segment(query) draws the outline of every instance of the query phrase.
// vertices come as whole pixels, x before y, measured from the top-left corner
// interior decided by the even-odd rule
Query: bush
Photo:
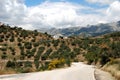
[[[15,52],[15,48],[11,47],[8,48],[13,52]]]
[[[5,51],[7,51],[7,48],[0,48],[0,50]]]
[[[26,55],[29,59],[30,58],[33,56],[34,56],[34,52],[32,52],[29,50],[26,51]]]
[[[11,37],[10,40],[10,42],[14,42],[14,37]]]
[[[31,42],[35,42],[35,39],[32,39]]]
[[[109,61],[110,61],[109,56],[105,55],[107,54],[103,54],[102,53],[100,62],[103,66],[104,65]]]
[[[32,44],[30,42],[26,42],[24,46],[25,46],[26,49],[31,49],[32,48]]]
[[[40,57],[43,52],[45,48],[44,47],[40,47],[35,57],[35,61],[39,61]]]
[[[18,45],[20,48],[22,45],[22,43],[19,42]]]
[[[15,68],[15,62],[9,61],[8,61],[6,65],[6,67],[11,68]]]
[[[1,57],[2,59],[6,59],[7,57],[7,55],[6,54],[2,54]]]
[[[5,44],[2,45],[7,46],[9,45],[5,43]]]
[[[65,62],[67,65],[68,66],[72,65],[71,64],[71,63],[70,59],[66,59]]]
[[[34,61],[34,63],[37,70],[39,67],[39,61]]]
[[[20,35],[20,37],[24,37],[24,38],[28,36],[29,35],[28,31],[24,30],[23,30]]]
[[[18,62],[15,64],[17,65],[15,66],[19,68],[23,66],[23,62]]]
[[[59,59],[55,59],[51,61],[48,66],[48,69],[51,70],[51,69],[63,67],[65,63],[65,59],[61,59],[57,60]]]
[[[43,56],[42,54],[42,60],[46,60],[49,56],[52,51],[51,47],[50,49],[47,50],[44,54]]]
[[[17,53],[13,52],[12,51],[12,55],[15,55]]]
[[[52,42],[54,47],[57,47],[59,42],[59,40],[53,40],[53,42]]]
[[[33,44],[35,48],[36,47],[40,45],[38,44],[40,43],[36,42]]]
[[[21,55],[20,58],[20,60],[24,60],[25,59],[25,55]]]
[[[80,48],[74,48],[74,51],[76,55],[80,53]]]
[[[3,40],[0,36],[0,42],[3,42]]]
[[[32,67],[32,63],[28,61],[27,60],[24,64],[24,67]]]
[[[36,48],[34,48],[30,51],[34,53],[36,52]]]
[[[86,54],[85,53],[85,58],[86,58],[89,64],[91,64],[91,63],[96,61],[97,57],[95,53],[91,52],[90,52]]]
[[[17,39],[19,43],[20,42],[23,40],[19,38]]]
[[[22,73],[26,73],[33,72],[33,69],[29,67],[25,68],[24,68],[19,71]]]
[[[38,32],[34,32],[34,36],[38,36],[39,33]]]

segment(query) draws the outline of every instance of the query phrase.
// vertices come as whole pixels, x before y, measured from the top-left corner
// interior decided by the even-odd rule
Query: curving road
[[[72,63],[72,66],[68,68],[63,69],[59,69],[50,71],[39,72],[31,73],[21,74],[7,75],[2,75],[0,76],[0,80],[95,80],[94,75],[94,70],[95,70],[93,66],[84,64],[79,62],[80,63]]]

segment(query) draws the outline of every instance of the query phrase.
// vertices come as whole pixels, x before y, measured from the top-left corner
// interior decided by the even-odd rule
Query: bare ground
[[[103,71],[99,69],[95,69],[94,75],[95,75],[96,80],[115,80],[115,79],[110,73]]]

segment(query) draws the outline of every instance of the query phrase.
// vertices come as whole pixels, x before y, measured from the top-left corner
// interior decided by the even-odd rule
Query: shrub
[[[21,67],[23,66],[23,62],[16,62],[16,67],[20,68]]]
[[[35,48],[36,47],[40,45],[38,44],[40,43],[36,42],[33,44]]]
[[[20,60],[24,60],[25,59],[25,55],[21,55],[20,58]]]
[[[30,42],[26,42],[24,46],[25,46],[26,49],[31,49],[32,48],[32,44]]]
[[[36,48],[34,48],[30,51],[34,53],[36,52]]]
[[[18,37],[17,41],[20,42],[23,40],[19,38]]]
[[[42,60],[46,60],[49,56],[52,51],[51,47],[50,49],[47,50],[44,54],[43,56],[42,54]]]
[[[11,61],[8,61],[6,65],[6,67],[11,68],[15,68],[15,62]]]
[[[59,40],[53,40],[53,46],[56,46],[54,47],[58,46]]]
[[[72,65],[71,64],[71,63],[70,59],[66,59],[65,62],[67,65],[68,66]]]
[[[37,70],[39,67],[39,61],[34,61],[34,63]]]
[[[105,53],[101,55],[101,59],[100,62],[103,66],[104,65],[109,61],[110,61],[109,56],[108,57]]]
[[[14,37],[11,37],[10,40],[10,42],[14,42]]]
[[[35,36],[39,36],[37,35],[39,34],[37,30],[34,30],[32,34]]]
[[[29,50],[26,51],[26,55],[29,59],[30,58],[33,56],[34,56],[34,52],[32,52]]]
[[[7,48],[0,48],[0,50],[5,51],[7,51]]]
[[[22,46],[22,43],[19,42],[18,45],[19,47]]]
[[[3,42],[3,40],[0,36],[0,42]]]
[[[12,52],[12,55],[15,55],[15,52]]]
[[[31,42],[35,42],[35,39],[32,39]]]
[[[28,36],[29,33],[27,32],[29,31],[23,30],[20,35],[20,37],[24,37],[24,38]]]
[[[62,59],[57,60],[59,59],[55,59],[53,60],[49,63],[48,68],[50,70],[55,68],[59,68],[63,66],[64,66],[65,62],[65,61],[66,60]]]
[[[7,55],[6,54],[2,54],[1,57],[2,59],[6,59],[7,57]]]
[[[2,45],[7,46],[9,45],[5,43],[5,44]]]
[[[96,60],[96,56],[95,53],[91,52],[90,52],[86,54],[85,53],[85,58],[86,58],[89,64],[90,64]]]
[[[27,60],[24,64],[24,67],[32,67],[32,63],[28,61]]]
[[[38,61],[39,60],[41,55],[43,52],[45,48],[44,47],[40,47],[35,57],[35,61]]]
[[[80,48],[74,48],[74,51],[76,55],[80,53]]]
[[[11,47],[8,48],[13,52],[15,52],[15,48]]]
[[[33,72],[33,69],[29,67],[21,69],[22,74],[23,73],[26,73]]]

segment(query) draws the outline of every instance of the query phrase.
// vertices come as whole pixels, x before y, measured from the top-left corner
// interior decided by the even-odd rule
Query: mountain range
[[[101,23],[96,25],[89,25],[85,27],[82,27],[78,26],[80,27],[75,27],[63,28],[59,29],[55,28],[45,29],[46,28],[39,29],[39,31],[44,33],[45,32],[46,32],[51,35],[55,35],[60,34],[64,36],[74,36],[72,35],[76,36],[81,35],[82,36],[86,36],[84,37],[89,36],[97,36],[102,35],[108,33],[115,32],[116,31],[120,31],[120,21],[116,21],[118,22],[105,23]]]

